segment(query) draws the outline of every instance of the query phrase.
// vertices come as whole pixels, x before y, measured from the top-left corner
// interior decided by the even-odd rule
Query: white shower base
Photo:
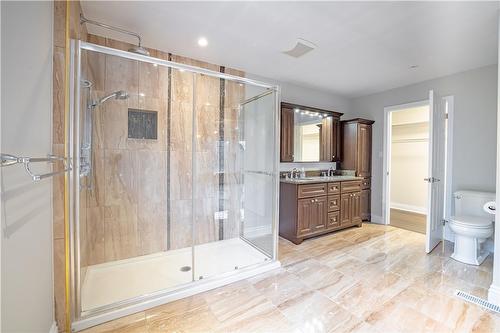
[[[193,267],[192,248],[185,248],[165,252],[161,252],[143,256],[95,265],[87,267],[81,288],[81,299],[82,311],[87,311],[125,300],[163,290],[173,289],[177,286],[191,282],[193,277],[193,271],[180,271],[183,266]],[[207,278],[235,270],[235,267],[242,268],[269,260],[269,258],[244,241],[237,238],[194,246],[194,277],[197,281],[200,277]]]

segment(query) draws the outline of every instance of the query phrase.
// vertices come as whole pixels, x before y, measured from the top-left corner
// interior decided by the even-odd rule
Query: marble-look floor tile
[[[287,318],[292,324],[302,332],[337,332],[341,329],[348,332],[348,328],[354,328],[359,325],[362,321],[341,307],[319,292],[312,291],[285,302],[277,307]]]
[[[376,309],[409,286],[409,281],[396,274],[390,272],[381,274],[377,279],[373,280],[363,279],[358,282],[343,293],[333,299],[354,314],[362,318],[364,318]]]
[[[309,292],[310,289],[299,277],[284,270],[280,269],[281,270],[275,270],[262,276],[258,276],[250,280],[255,288],[257,290],[275,305],[277,306],[293,298],[299,297],[303,294]]]
[[[478,267],[462,264],[449,258],[452,248],[446,243],[429,254],[425,254],[425,238],[413,232],[386,226],[366,224],[361,228],[354,228],[329,235],[308,240],[299,245],[295,245],[283,239],[279,239],[279,260],[283,263],[283,267],[257,276],[148,310],[144,313],[93,328],[94,332],[260,332],[264,333],[279,332],[315,333],[324,332],[482,332],[500,332],[500,316],[455,297],[454,292],[457,288],[485,299],[491,276],[492,259]]]

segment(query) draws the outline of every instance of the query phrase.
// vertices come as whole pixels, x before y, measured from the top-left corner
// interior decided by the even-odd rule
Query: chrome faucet
[[[298,168],[294,167],[291,172],[291,177],[292,179],[297,178],[298,178],[297,175],[299,171]]]
[[[332,168],[334,167],[330,167],[328,171],[328,175],[329,177],[334,176],[335,169]]]

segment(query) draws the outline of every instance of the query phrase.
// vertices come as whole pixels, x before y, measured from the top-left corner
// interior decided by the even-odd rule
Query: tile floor
[[[424,253],[424,235],[387,226],[364,224],[362,228],[354,228],[306,241],[298,246],[280,238],[279,256],[284,267],[259,276],[155,308],[89,329],[84,332],[312,332],[500,332],[500,316],[464,302],[454,296],[452,291],[459,289],[481,297],[486,297],[492,274],[492,260],[491,255],[480,268],[459,263],[448,257],[452,249],[449,243],[436,249],[429,256]]]

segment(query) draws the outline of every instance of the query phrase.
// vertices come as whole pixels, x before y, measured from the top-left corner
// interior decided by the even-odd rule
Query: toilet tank
[[[455,216],[464,215],[477,216],[491,218],[491,215],[487,213],[483,210],[483,206],[486,202],[491,201],[495,201],[495,193],[489,192],[473,191],[464,190],[460,191],[456,191],[454,194],[455,210]]]

